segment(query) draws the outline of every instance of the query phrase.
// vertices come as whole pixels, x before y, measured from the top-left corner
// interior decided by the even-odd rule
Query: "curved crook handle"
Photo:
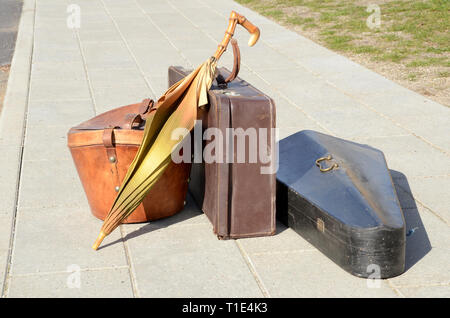
[[[222,41],[219,45],[214,55],[215,59],[218,60],[225,51],[232,37],[233,37],[236,26],[238,24],[242,25],[251,35],[251,36],[248,42],[248,46],[253,46],[258,40],[260,36],[260,32],[259,28],[254,25],[248,20],[243,16],[239,14],[234,11],[232,11],[230,15],[229,22],[225,35]]]
[[[248,20],[243,16],[236,13],[238,15],[237,20],[238,18],[238,23],[244,27],[251,35],[250,40],[249,38],[248,44],[250,47],[254,45],[258,41],[260,36],[260,32],[259,28],[254,25]]]

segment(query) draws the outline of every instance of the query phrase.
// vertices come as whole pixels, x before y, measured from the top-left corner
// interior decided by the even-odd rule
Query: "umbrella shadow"
[[[196,206],[196,204],[190,195],[188,194],[186,198],[187,203],[183,210],[176,214],[172,216],[158,220],[146,223],[140,223],[145,225],[127,234],[123,237],[107,244],[101,246],[97,249],[100,250],[116,244],[125,242],[131,239],[144,235],[153,231],[162,229],[198,216],[204,213]],[[123,226],[127,226],[126,224]]]
[[[186,199],[187,203],[184,209],[180,212],[170,217],[147,223],[141,223],[145,225],[134,231],[129,233],[122,238],[116,240],[107,244],[104,244],[97,249],[100,250],[116,244],[125,242],[134,238],[144,235],[153,231],[162,229],[198,216],[204,213],[201,210],[198,205],[188,192]],[[278,235],[283,232],[288,228],[279,221],[277,221],[276,228],[276,232],[274,236]]]
[[[406,239],[405,272],[415,265],[422,258],[431,251],[432,247],[424,225],[422,221],[406,176],[402,173],[394,170],[390,170],[394,185],[396,189],[400,205],[403,211],[406,225]]]

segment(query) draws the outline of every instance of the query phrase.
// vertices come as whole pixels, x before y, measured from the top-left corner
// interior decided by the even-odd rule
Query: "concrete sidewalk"
[[[172,0],[132,1],[110,0],[25,0],[5,103],[0,120],[0,161],[1,173],[0,194],[0,289],[4,297],[237,297],[450,297],[450,127],[450,109],[402,87],[304,38],[229,0]],[[366,280],[354,277],[342,270],[291,230],[278,224],[278,233],[275,237],[220,241],[212,234],[212,227],[190,198],[184,211],[173,217],[148,224],[123,225],[106,239],[101,249],[95,252],[90,248],[102,223],[92,216],[66,144],[66,133],[70,127],[106,110],[149,97],[157,98],[167,87],[167,69],[169,65],[196,66],[213,53],[224,32],[231,9],[240,12],[261,29],[261,40],[254,48],[245,47],[249,34],[238,28],[236,36],[241,45],[243,63],[240,76],[273,97],[277,106],[277,122],[282,138],[303,129],[312,129],[377,147],[385,153],[407,221],[407,271],[399,277],[382,281],[377,288],[369,288]],[[81,9],[81,29],[68,29],[68,4],[78,4]],[[227,52],[220,64],[231,67],[231,53]]]

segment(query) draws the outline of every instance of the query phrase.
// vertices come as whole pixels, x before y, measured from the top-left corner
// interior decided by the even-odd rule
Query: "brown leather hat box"
[[[70,129],[68,133],[68,144],[77,170],[86,194],[93,215],[102,220],[106,217],[115,199],[120,186],[137,152],[143,136],[145,119],[154,115],[153,100],[147,99],[142,102],[117,108],[99,115]],[[171,216],[183,209],[188,186],[188,181],[191,164],[185,163],[176,164],[172,162],[165,171],[160,179],[150,190],[144,200],[137,208],[123,223],[131,223],[145,222]]]

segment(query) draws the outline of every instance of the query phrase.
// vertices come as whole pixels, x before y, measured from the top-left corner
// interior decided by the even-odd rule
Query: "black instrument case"
[[[294,230],[342,268],[352,274],[361,277],[389,278],[401,274],[405,266],[405,223],[403,215],[384,155],[381,151],[368,146],[344,140],[313,131],[304,130],[279,141],[279,169],[277,173],[277,217]]]

